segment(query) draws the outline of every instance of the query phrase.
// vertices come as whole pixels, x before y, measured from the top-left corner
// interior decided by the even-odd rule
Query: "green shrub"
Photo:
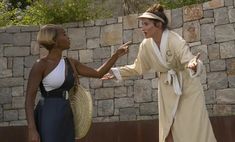
[[[33,2],[31,1],[33,0],[3,0],[7,3],[11,3],[11,7],[13,8],[17,8],[24,9]]]
[[[35,25],[46,24],[50,23],[53,24],[57,24],[82,21],[100,18],[106,18],[112,16],[110,11],[105,10],[102,4],[97,4],[97,0],[17,0],[19,1],[11,0],[3,0],[9,2],[0,2],[0,26],[15,25]],[[151,5],[151,2],[143,2],[146,0],[122,0],[124,10],[124,14],[143,12]],[[172,9],[198,3],[202,3],[209,0],[159,0],[155,2],[159,2],[163,5],[168,9]],[[107,0],[102,0],[103,3]]]
[[[164,5],[167,9],[173,9],[181,7],[188,5],[203,3],[203,2],[210,1],[208,0],[159,0],[160,4]]]
[[[1,2],[0,5],[0,26],[3,27],[1,26],[11,25],[12,21],[15,17],[16,9],[9,9],[5,3]]]
[[[173,9],[181,7],[188,5],[203,3],[210,0],[151,0],[145,1],[147,0],[123,0],[124,10],[124,14],[126,15],[134,13],[142,13],[150,6],[154,3],[160,3],[162,5],[167,9]]]
[[[0,20],[5,20],[0,23],[0,26],[11,25],[30,25],[49,24],[47,23],[55,24],[59,24],[64,23],[81,21],[94,19],[97,18],[102,18],[110,16],[109,12],[104,10],[101,6],[93,4],[95,0],[53,0],[49,2],[47,2],[44,0],[38,0],[34,2],[27,8],[22,10],[18,8],[13,9],[9,10],[5,10],[3,2],[0,11],[4,11],[1,13],[5,13],[0,17]]]
[[[24,17],[20,23],[21,24],[38,24],[55,23],[53,24],[72,22],[87,20],[93,19],[98,17],[101,16],[98,12],[103,11],[100,9],[96,9],[92,7],[92,0],[63,0],[65,1],[57,0],[53,0],[53,1],[49,3],[45,3],[44,0],[40,0],[36,2],[29,9],[25,11],[25,13]]]

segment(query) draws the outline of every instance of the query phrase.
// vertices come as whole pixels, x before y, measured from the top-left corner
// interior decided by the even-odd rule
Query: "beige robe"
[[[150,71],[158,73],[159,81],[158,80],[159,116],[159,142],[164,142],[171,128],[174,142],[216,142],[206,108],[204,98],[204,94],[199,75],[201,73],[203,64],[199,61],[199,62],[196,74],[192,70],[186,69],[186,66],[190,60],[194,57],[191,53],[185,41],[177,34],[168,30],[164,30],[161,41],[160,50],[153,40],[151,38],[143,40],[139,48],[139,52],[134,64],[115,68],[111,68],[117,79],[124,79],[134,75],[140,75]]]

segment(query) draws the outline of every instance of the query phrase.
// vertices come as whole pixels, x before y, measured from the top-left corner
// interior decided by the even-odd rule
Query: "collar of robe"
[[[179,75],[180,80],[178,77],[175,71],[168,66],[166,60],[166,50],[168,43],[169,30],[165,29],[162,35],[160,46],[160,49],[153,39],[151,39],[152,46],[154,50],[155,54],[156,52],[157,57],[162,65],[166,68],[168,69],[167,75],[167,79],[168,80],[164,81],[170,85],[173,85],[174,90],[175,94],[179,96],[182,95],[182,74],[180,70]]]

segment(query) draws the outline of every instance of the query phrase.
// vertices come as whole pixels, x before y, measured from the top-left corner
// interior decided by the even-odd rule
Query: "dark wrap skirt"
[[[36,124],[39,134],[40,134],[41,142],[75,142],[74,137],[75,139],[74,132],[74,127],[72,109],[71,111],[69,100],[65,100],[64,98],[47,98],[43,100],[40,100],[35,110],[35,114]]]
[[[70,103],[66,95],[68,90],[72,88],[74,84],[74,79],[73,72],[71,66],[65,58],[66,64],[66,75],[65,80],[61,87],[57,89],[50,91],[46,91],[41,81],[40,88],[42,98],[37,105],[35,109],[35,120],[36,126],[40,136],[41,142],[75,142],[75,133],[72,110],[71,111]]]

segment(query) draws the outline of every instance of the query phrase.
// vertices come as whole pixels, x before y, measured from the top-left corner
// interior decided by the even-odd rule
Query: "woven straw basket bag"
[[[75,86],[70,90],[69,95],[70,104],[73,112],[74,121],[75,125],[75,137],[76,139],[80,139],[84,137],[87,133],[88,132],[91,125],[92,119],[92,99],[90,93],[86,90],[80,85]]]
[[[75,139],[80,139],[84,137],[88,132],[90,128],[92,121],[92,115],[93,109],[92,98],[90,92],[88,91],[79,84],[78,75],[75,67],[69,58],[69,61],[72,67],[73,67],[74,73],[76,77],[77,82],[74,87],[70,89],[69,93],[69,97],[70,103],[72,110],[74,119],[75,131]]]

